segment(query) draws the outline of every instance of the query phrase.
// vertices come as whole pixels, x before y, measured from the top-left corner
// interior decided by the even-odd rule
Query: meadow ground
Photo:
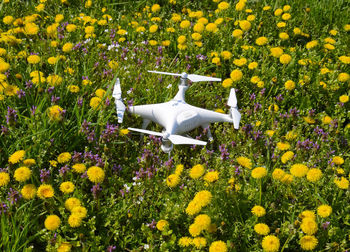
[[[0,251],[164,251],[345,251],[350,250],[349,144],[350,134],[349,106],[350,66],[350,2],[345,0],[266,1],[187,1],[183,0],[155,1],[91,1],[55,0],[26,1],[0,0],[0,218],[1,224]],[[242,117],[240,129],[236,131],[230,123],[215,123],[211,125],[214,141],[205,146],[176,146],[169,157],[160,150],[160,138],[146,136],[141,144],[138,135],[128,131],[127,127],[141,127],[142,119],[126,113],[123,124],[118,125],[112,90],[116,78],[120,77],[125,105],[136,105],[169,101],[177,92],[178,78],[153,74],[147,70],[192,73],[222,78],[222,82],[193,83],[186,94],[187,103],[228,114],[227,99],[231,88],[235,88]],[[202,128],[190,132],[191,136],[207,141]],[[151,124],[149,129],[161,132],[160,126]]]

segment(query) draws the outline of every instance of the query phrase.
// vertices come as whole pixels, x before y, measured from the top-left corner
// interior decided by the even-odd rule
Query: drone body
[[[128,128],[130,130],[162,137],[162,145],[161,147],[164,152],[169,153],[172,149],[174,144],[206,145],[206,142],[198,140],[182,135],[198,127],[207,128],[208,130],[208,137],[211,141],[212,139],[211,133],[209,127],[210,123],[215,122],[229,122],[233,123],[235,128],[238,130],[240,118],[241,117],[237,107],[237,102],[234,89],[231,89],[228,105],[231,107],[230,114],[224,114],[196,107],[186,103],[185,100],[185,93],[188,88],[187,81],[189,78],[192,82],[203,81],[221,81],[221,79],[191,74],[189,75],[185,73],[179,74],[167,73],[163,72],[149,71],[151,72],[170,75],[181,76],[179,90],[175,97],[169,102],[155,104],[134,106],[129,107],[129,111],[142,117],[143,121],[142,129]],[[121,99],[121,92],[119,79],[118,78],[113,91],[113,96],[116,102],[118,118],[118,122],[122,122],[125,107]],[[147,126],[152,121],[160,125],[164,128],[163,132],[158,132],[146,130]]]

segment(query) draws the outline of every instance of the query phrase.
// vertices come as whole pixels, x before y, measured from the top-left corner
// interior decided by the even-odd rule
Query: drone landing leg
[[[205,130],[207,130],[207,136],[210,142],[214,140],[213,139],[209,126],[210,125],[204,125],[201,127]]]

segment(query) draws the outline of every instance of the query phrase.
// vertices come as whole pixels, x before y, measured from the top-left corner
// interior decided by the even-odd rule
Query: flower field
[[[40,0],[30,1],[0,0],[0,251],[208,251],[212,252],[243,251],[350,251],[350,101],[350,3],[345,0],[274,1],[270,0],[206,1],[165,0],[161,1],[61,0]],[[209,142],[204,128],[198,128],[189,133],[192,137],[208,142],[206,146],[176,145],[170,155],[161,151],[161,138],[146,135],[141,142],[139,134],[129,132],[128,127],[141,128],[142,118],[126,112],[123,123],[119,125],[112,91],[116,78],[120,79],[123,99],[126,106],[167,102],[177,94],[179,78],[148,73],[149,69],[177,73],[185,72],[221,78],[221,82],[192,83],[186,94],[186,101],[192,105],[224,113],[230,112],[227,103],[231,88],[235,88],[242,118],[238,131],[230,123],[214,123],[210,126],[214,140]],[[162,128],[152,123],[148,129],[161,132]]]

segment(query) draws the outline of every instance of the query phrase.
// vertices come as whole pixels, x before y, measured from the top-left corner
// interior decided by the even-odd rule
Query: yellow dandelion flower
[[[76,164],[72,166],[74,172],[79,173],[84,173],[86,169],[86,166],[84,164],[80,163]]]
[[[262,248],[267,252],[276,252],[278,251],[280,246],[280,242],[278,238],[276,236],[272,235],[267,235],[269,236],[265,236],[262,241]]]
[[[155,13],[156,12],[160,11],[161,8],[159,4],[154,4],[153,6],[152,4],[151,11]]]
[[[257,205],[255,206],[251,209],[251,211],[255,216],[260,217],[264,216],[266,213],[265,207],[264,209],[262,206]]]
[[[70,92],[73,93],[78,93],[80,90],[79,86],[74,85],[70,85],[67,87]]]
[[[167,186],[171,187],[171,188],[175,187],[180,183],[180,179],[179,175],[176,174],[172,174],[170,175],[166,178],[166,182]]]
[[[322,205],[318,207],[317,210],[317,214],[322,217],[325,218],[331,215],[332,211],[332,207],[328,205]]]
[[[209,252],[227,252],[228,250],[226,243],[223,243],[225,242],[218,240],[220,241],[216,241],[212,242],[209,248]]]
[[[63,152],[65,153],[61,153],[57,158],[58,163],[66,163],[70,161],[71,159],[71,154],[68,152]]]
[[[54,196],[54,190],[51,185],[45,184],[41,184],[43,185],[40,185],[37,191],[37,196],[42,199],[51,198]]]
[[[235,5],[235,9],[238,11],[242,11],[245,7],[246,1],[242,0],[238,1],[239,2]]]
[[[311,49],[317,46],[318,45],[318,41],[316,40],[314,40],[309,42],[304,46],[308,49]]]
[[[281,162],[284,164],[286,163],[294,157],[294,152],[290,151],[287,151],[287,152],[283,154],[281,158]]]
[[[283,49],[279,47],[272,47],[274,48],[270,48],[271,55],[276,58],[280,58],[281,57],[283,53]]]
[[[232,36],[236,38],[241,38],[243,34],[243,31],[240,29],[236,29],[232,32]]]
[[[200,234],[202,230],[199,225],[198,225],[194,223],[195,224],[191,224],[189,227],[189,233],[190,233],[192,237],[196,237],[196,236],[200,235]]]
[[[56,230],[59,226],[61,222],[59,217],[56,215],[50,215],[46,217],[44,224],[46,229],[51,230],[49,231],[53,231]]]
[[[90,181],[94,183],[98,183],[103,182],[103,181],[105,177],[105,173],[101,168],[96,166],[91,166],[87,171],[87,175]]]
[[[266,45],[268,42],[268,38],[266,37],[260,37],[256,39],[255,43],[260,46]]]
[[[192,179],[197,179],[199,178],[204,174],[205,170],[203,165],[199,164],[198,164],[194,166],[193,166],[190,171],[189,174]]]
[[[205,238],[203,237],[195,237],[197,238],[193,238],[192,243],[197,249],[200,249],[206,247],[207,242]]]
[[[239,21],[239,25],[243,32],[244,31],[249,31],[251,28],[251,24],[250,22],[246,20],[241,20],[243,21]]]
[[[306,210],[302,212],[299,216],[299,218],[303,219],[306,218],[310,218],[315,220],[316,218],[316,216],[314,212],[310,210]]]
[[[189,237],[181,237],[178,241],[178,245],[181,247],[189,247],[192,243],[193,239]]]
[[[278,168],[277,168],[273,171],[272,175],[273,179],[277,180],[281,180],[285,175],[285,173],[282,169]]]
[[[225,60],[229,60],[232,56],[232,53],[229,51],[223,51],[220,53],[221,57]]]
[[[207,172],[203,178],[206,182],[211,183],[217,181],[219,178],[219,173],[216,171],[209,171],[211,172]]]
[[[66,182],[61,183],[60,188],[61,192],[65,193],[63,194],[68,194],[73,192],[75,188],[75,185],[71,182],[68,181]]]
[[[75,228],[81,226],[82,220],[78,214],[71,214],[68,219],[68,223],[70,227]]]
[[[334,183],[336,184],[338,188],[342,189],[346,189],[344,190],[348,189],[349,185],[349,180],[344,177],[339,178],[341,179],[336,178],[334,179]]]
[[[214,23],[208,23],[205,28],[208,32],[212,32],[214,33],[218,31],[217,25]]]
[[[71,214],[75,214],[77,215],[81,218],[85,218],[87,215],[87,209],[85,207],[81,206],[77,206],[73,208],[71,212],[73,213]]]
[[[336,156],[332,158],[332,162],[337,165],[342,165],[344,163],[344,159],[343,158],[339,156]]]
[[[71,250],[72,245],[71,244],[67,242],[63,242],[63,244],[62,242],[58,248],[57,247],[57,252],[70,252]],[[63,1],[67,1],[65,0],[60,0]]]
[[[253,178],[258,179],[265,177],[267,175],[267,171],[266,168],[262,167],[258,167],[254,169],[253,168],[251,175]]]
[[[282,19],[286,21],[290,19],[291,18],[291,14],[287,13],[285,13],[282,15]]]
[[[289,64],[291,62],[292,58],[290,55],[286,54],[283,54],[279,57],[280,63],[285,64]]]
[[[38,64],[40,62],[41,58],[37,55],[30,55],[27,59],[28,63],[33,64]]]
[[[160,231],[164,231],[166,227],[170,226],[169,225],[168,221],[164,220],[159,220],[156,225],[157,229]]]
[[[76,31],[77,27],[76,25],[72,24],[68,24],[66,27],[67,32],[70,32],[68,33]]]
[[[192,200],[188,205],[186,209],[185,210],[186,213],[191,216],[198,214],[201,210],[202,209],[202,205],[198,201]]]
[[[73,44],[71,43],[65,43],[62,48],[63,53],[64,52],[68,52],[72,51],[73,47]]]
[[[236,69],[232,71],[230,75],[231,78],[233,82],[235,82],[240,81],[243,77],[243,73],[240,71],[242,70]]]
[[[318,229],[316,221],[312,218],[303,218],[302,222],[300,226],[301,230],[308,235],[312,235],[316,233]]]
[[[290,171],[293,176],[298,177],[302,177],[306,175],[309,170],[307,166],[303,164],[295,164],[291,166]]]
[[[305,250],[311,250],[315,249],[318,243],[318,241],[316,237],[315,236],[307,235],[305,236],[303,236],[300,240],[300,244],[302,249]]]
[[[205,27],[203,23],[200,22],[196,23],[193,27],[193,31],[198,33],[202,33],[204,31]]]
[[[23,164],[28,167],[29,166],[35,165],[36,164],[35,159],[30,158],[25,160],[24,159]]]
[[[60,75],[53,74],[55,75],[49,75],[46,79],[47,83],[51,86],[59,86],[62,82],[63,81],[62,77],[58,76]]]
[[[182,164],[178,164],[180,165],[177,165],[174,173],[180,176],[184,169],[184,166]]]
[[[183,20],[180,24],[180,28],[184,29],[189,28],[191,24],[190,21],[186,20]]]
[[[16,181],[23,182],[27,180],[31,177],[32,172],[28,167],[22,166],[24,167],[17,168],[14,173],[14,177]]]
[[[241,157],[243,156],[239,157],[236,159],[239,164],[240,165],[246,168],[247,168],[251,169],[252,167],[252,163],[250,159],[245,157]]]
[[[15,152],[9,157],[8,162],[11,164],[15,164],[23,160],[25,155],[25,151],[24,150],[20,150]]]
[[[265,132],[267,136],[271,137],[270,138],[274,135],[275,131],[273,130],[266,130],[266,132]]]
[[[338,81],[342,82],[346,82],[350,79],[350,75],[347,73],[340,73],[338,76]]]
[[[198,226],[201,231],[204,230],[205,230],[210,226],[211,222],[211,218],[206,214],[201,214],[197,216],[194,221],[194,224],[198,225]]]
[[[196,194],[193,200],[193,201],[198,202],[201,207],[205,207],[206,206],[210,203],[212,198],[212,194],[208,191],[206,190],[202,190],[204,191],[201,191],[197,193]]]
[[[343,103],[347,103],[349,100],[349,96],[347,95],[343,95],[339,97],[339,102]]]
[[[321,179],[322,175],[322,171],[320,169],[316,168],[313,168],[309,170],[307,174],[307,180],[311,182],[316,182]]]
[[[95,110],[101,109],[102,107],[102,99],[98,97],[92,97],[90,101],[90,106]]]
[[[283,10],[279,8],[275,10],[274,13],[275,16],[279,16],[282,15],[283,11]]]
[[[290,145],[288,142],[278,142],[276,146],[279,150],[284,151],[290,149],[291,146]]]
[[[79,199],[72,197],[70,198],[69,198],[66,200],[64,205],[65,207],[68,211],[72,211],[75,207],[81,206],[81,201]]]
[[[26,184],[21,190],[22,197],[27,200],[33,199],[36,196],[37,190],[35,186],[36,185],[30,184]]]
[[[10,177],[8,173],[4,172],[0,172],[0,187],[5,186],[10,182]]]
[[[252,62],[248,64],[248,68],[251,70],[252,70],[258,67],[258,63],[256,62]]]
[[[269,226],[263,223],[259,223],[255,225],[254,226],[254,230],[257,234],[262,235],[268,235],[270,232],[270,228],[268,227]]]

